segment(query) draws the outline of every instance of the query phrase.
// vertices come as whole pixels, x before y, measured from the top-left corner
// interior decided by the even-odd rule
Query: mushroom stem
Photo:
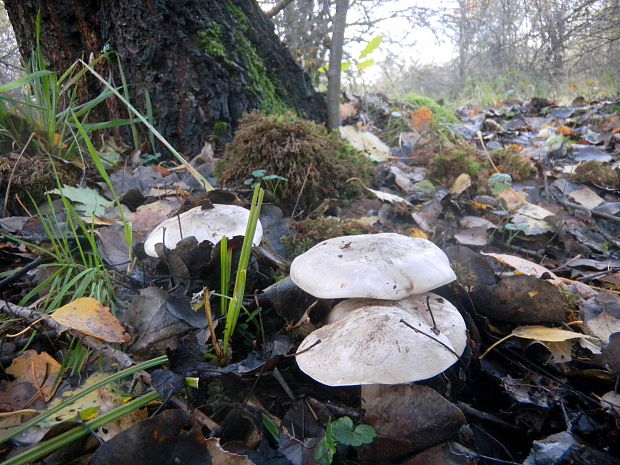
[[[404,320],[400,318],[400,322],[404,324],[406,326],[413,330],[417,333],[419,333],[435,341],[441,345],[450,352],[456,356],[456,358],[460,360],[460,356],[451,348],[447,345],[441,341],[437,339],[431,335],[426,333],[423,331],[416,328]]]

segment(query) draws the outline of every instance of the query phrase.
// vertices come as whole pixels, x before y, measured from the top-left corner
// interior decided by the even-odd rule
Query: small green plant
[[[28,305],[36,296],[45,295],[43,306],[48,310],[53,310],[74,299],[85,296],[94,297],[105,305],[113,304],[115,293],[113,282],[98,250],[94,226],[85,223],[65,196],[61,196],[62,202],[66,217],[62,223],[60,217],[48,195],[49,214],[43,214],[37,209],[40,220],[50,244],[49,248],[37,245],[13,236],[6,235],[9,239],[22,244],[47,258],[47,262],[38,267],[48,271],[46,278],[21,299],[19,305]]]
[[[355,426],[351,418],[346,416],[333,422],[330,420],[327,425],[325,435],[317,445],[315,451],[315,460],[321,465],[331,465],[338,445],[347,446],[358,447],[365,444],[369,444],[373,442],[376,436],[375,429],[368,425],[361,425]]]
[[[252,171],[251,177],[244,181],[244,185],[252,186],[253,188],[257,185],[262,185],[264,189],[275,197],[277,195],[279,184],[288,181],[288,179],[282,176],[276,175],[275,174],[267,175],[267,170],[262,169]]]
[[[225,315],[225,326],[222,344],[217,339],[211,311],[209,292],[205,292],[204,299],[205,310],[216,357],[221,364],[227,363],[230,359],[229,351],[231,339],[238,328],[238,322],[242,306],[247,277],[247,272],[252,250],[252,244],[265,192],[257,183],[254,189],[249,216],[236,273],[232,296],[229,296],[229,291],[231,276],[232,251],[228,246],[225,238],[220,243],[220,264],[221,279],[220,294],[213,294],[220,298],[222,315]],[[254,318],[257,314],[250,314],[250,319]]]
[[[527,229],[527,224],[508,224],[504,227],[504,231],[507,231],[509,236],[506,240],[506,244],[509,248],[513,241],[522,233]]]

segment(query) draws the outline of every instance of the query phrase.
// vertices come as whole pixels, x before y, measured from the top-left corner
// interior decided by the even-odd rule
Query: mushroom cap
[[[392,233],[382,233],[351,236],[336,237],[320,243],[299,256],[293,261],[290,271],[291,278],[301,289],[318,298],[365,298],[397,300],[412,294],[419,294],[439,287],[456,279],[448,258],[442,250],[430,241]]]
[[[213,208],[205,209],[201,207],[196,207],[162,222],[149,234],[144,242],[144,249],[146,254],[153,257],[157,257],[155,245],[163,242],[168,249],[174,249],[179,241],[187,237],[194,236],[199,243],[206,240],[215,245],[224,237],[231,238],[235,236],[244,236],[249,218],[250,210],[234,205],[214,204]],[[263,234],[262,226],[258,220],[252,245],[260,244]]]
[[[434,334],[430,326],[417,317],[397,306],[365,306],[350,312],[347,317],[322,327],[307,336],[299,347],[296,359],[301,370],[319,382],[331,386],[375,384],[395,384],[412,382],[432,377],[444,371],[458,360],[451,342],[444,334]],[[405,325],[403,321],[426,334],[422,334]]]
[[[449,301],[438,295],[430,292],[425,294],[412,295],[398,301],[370,299],[347,299],[334,306],[327,316],[327,324],[346,318],[352,312],[364,307],[381,306],[392,306],[406,311],[432,328],[433,324],[430,309],[434,318],[437,329],[449,340],[454,351],[460,355],[464,352],[467,343],[466,324],[460,312]]]

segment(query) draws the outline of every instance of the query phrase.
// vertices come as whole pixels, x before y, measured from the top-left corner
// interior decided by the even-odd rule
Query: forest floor
[[[325,198],[306,213],[278,204],[279,187],[294,182],[257,165],[248,185],[205,192],[183,166],[142,164],[147,157],[109,139],[100,153],[122,160],[109,170],[109,182],[88,173],[90,189],[74,187],[83,176],[72,163],[55,176],[65,184],[36,210],[24,208],[29,179],[51,169],[32,155],[6,153],[0,168],[5,199],[0,226],[1,315],[0,324],[0,459],[3,463],[156,464],[284,464],[303,465],[339,463],[455,464],[620,464],[620,180],[620,99],[589,102],[579,99],[566,106],[542,99],[460,109],[455,117],[441,106],[412,99],[406,105],[370,95],[343,104],[344,135],[373,161],[373,179],[359,188],[354,199]],[[434,242],[448,257],[457,279],[436,288],[427,300],[433,334],[418,338],[410,350],[433,375],[409,375],[410,366],[399,364],[399,349],[385,352],[369,378],[347,386],[326,386],[301,370],[295,359],[326,343],[330,336],[309,346],[301,341],[323,326],[339,297],[316,298],[298,288],[288,276],[291,261],[306,249],[334,237],[342,237],[342,253],[347,254],[355,234],[393,233]],[[185,233],[176,247],[141,245],[152,230],[169,217],[168,234],[181,222],[180,212],[217,210],[213,205],[251,206],[252,183],[267,189],[260,216],[263,238],[254,248],[241,280],[235,271],[244,254],[243,239],[236,233],[224,245],[198,240]],[[463,347],[449,350],[456,356],[443,366],[441,321],[436,325],[428,299],[452,302],[462,326]],[[216,165],[224,144],[217,139],[192,161],[192,166],[217,187]],[[396,331],[375,339],[371,328],[348,362],[387,348]],[[335,366],[335,362],[320,365],[318,379],[343,379],[368,367]],[[245,283],[245,298],[237,324],[230,323],[234,281]],[[376,266],[361,267],[352,280],[371,287]],[[435,273],[432,259],[415,272],[425,278]],[[301,197],[306,187],[302,175],[300,183],[288,186]],[[377,375],[386,366],[396,366],[397,373]],[[112,201],[112,189],[124,207]]]

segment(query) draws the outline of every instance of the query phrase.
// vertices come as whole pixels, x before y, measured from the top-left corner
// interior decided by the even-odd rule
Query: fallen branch
[[[563,200],[559,200],[558,202],[564,206],[588,212],[593,215],[612,221],[620,222],[620,217],[616,216],[603,212],[591,209],[581,205]]]

